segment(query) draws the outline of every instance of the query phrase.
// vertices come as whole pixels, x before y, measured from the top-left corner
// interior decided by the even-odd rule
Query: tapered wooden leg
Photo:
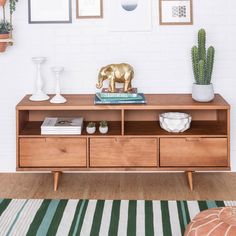
[[[60,174],[61,176],[62,172],[56,171],[55,172],[51,172],[53,173],[54,181],[54,191],[57,191],[59,182]]]
[[[192,171],[188,171],[187,173],[186,171],[186,174],[189,186],[191,191],[193,191],[193,172]]]

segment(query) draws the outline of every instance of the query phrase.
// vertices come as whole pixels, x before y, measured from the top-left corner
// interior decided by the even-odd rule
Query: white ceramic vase
[[[96,131],[96,127],[86,127],[86,130],[88,134],[94,134]]]
[[[64,70],[64,68],[62,67],[53,67],[51,68],[52,72],[54,72],[56,79],[56,95],[49,101],[52,103],[58,104],[65,103],[67,102],[66,98],[65,98],[61,95],[60,82],[60,75]]]
[[[106,134],[108,131],[108,126],[104,127],[100,126],[99,128],[99,132],[102,134]]]
[[[213,100],[214,98],[214,91],[213,84],[205,85],[199,85],[195,83],[193,85],[192,93],[192,97],[195,101],[202,102],[209,102]]]
[[[36,65],[37,66],[36,73],[36,90],[34,94],[29,98],[32,101],[44,101],[49,99],[49,96],[44,93],[43,90],[43,81],[41,73],[41,65],[46,61],[46,57],[33,57],[32,60]]]

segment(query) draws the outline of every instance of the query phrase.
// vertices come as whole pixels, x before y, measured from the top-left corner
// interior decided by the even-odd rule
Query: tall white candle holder
[[[43,82],[41,74],[41,66],[46,60],[46,58],[44,57],[33,57],[32,60],[36,65],[36,91],[29,99],[32,101],[44,101],[49,99],[49,96],[47,95],[42,91],[43,87]]]
[[[64,103],[68,101],[61,95],[60,84],[60,75],[64,70],[64,68],[62,67],[52,67],[51,70],[55,73],[56,81],[56,95],[49,101],[52,103]]]

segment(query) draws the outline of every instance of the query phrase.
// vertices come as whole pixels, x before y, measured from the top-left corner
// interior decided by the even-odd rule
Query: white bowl
[[[160,126],[165,130],[169,132],[176,133],[184,132],[185,131],[190,128],[190,126],[192,118],[189,114],[176,112],[170,112],[166,113],[160,114],[159,118]]]

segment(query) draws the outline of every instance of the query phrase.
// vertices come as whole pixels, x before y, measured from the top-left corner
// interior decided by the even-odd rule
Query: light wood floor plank
[[[194,191],[190,192],[184,173],[169,173],[147,174],[92,174],[66,173],[62,176],[57,193],[53,191],[53,178],[51,174],[33,174],[19,173],[5,174],[0,174],[0,198],[30,198],[71,199],[116,199],[159,200],[236,200],[236,173],[195,173],[193,177],[194,179]]]

